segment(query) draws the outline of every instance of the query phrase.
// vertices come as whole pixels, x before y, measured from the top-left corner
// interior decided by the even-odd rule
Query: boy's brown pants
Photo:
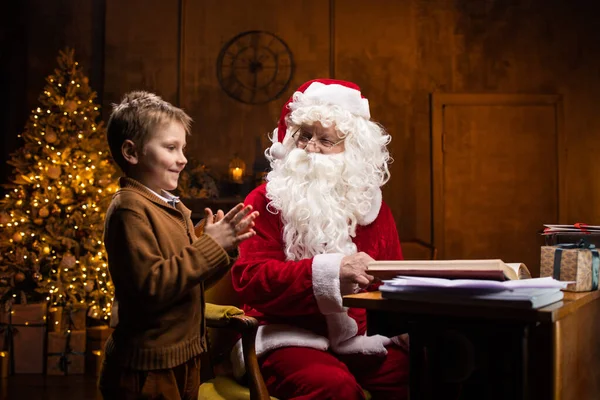
[[[121,367],[109,361],[104,360],[99,380],[99,388],[105,400],[132,400],[145,399],[178,400],[182,399],[197,400],[200,383],[200,355],[191,359],[185,363],[170,369],[142,371]]]

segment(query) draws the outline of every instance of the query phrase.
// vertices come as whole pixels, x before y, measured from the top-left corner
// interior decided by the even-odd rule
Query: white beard
[[[270,201],[269,211],[280,211],[284,226],[283,238],[285,243],[285,252],[288,260],[297,260],[313,257],[318,254],[337,253],[348,255],[356,253],[357,249],[351,238],[355,236],[357,221],[361,216],[369,212],[373,206],[374,190],[380,190],[362,179],[357,179],[357,166],[348,165],[344,153],[329,155],[314,153],[308,153],[300,149],[293,149],[286,158],[276,165],[267,177],[267,196]]]

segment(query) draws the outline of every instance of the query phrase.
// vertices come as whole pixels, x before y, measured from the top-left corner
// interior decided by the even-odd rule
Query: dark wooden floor
[[[0,379],[0,400],[93,400],[101,400],[102,398],[96,388],[96,378],[92,376],[82,375],[58,376],[34,375],[28,375],[15,375],[4,379]]]

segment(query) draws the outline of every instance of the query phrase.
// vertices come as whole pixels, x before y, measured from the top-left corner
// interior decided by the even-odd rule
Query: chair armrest
[[[244,361],[249,381],[250,396],[251,400],[271,400],[260,370],[256,353],[255,343],[257,331],[259,324],[255,318],[244,315],[242,310],[235,307],[219,306],[207,303],[206,321],[208,327],[213,328],[233,330],[241,334]]]

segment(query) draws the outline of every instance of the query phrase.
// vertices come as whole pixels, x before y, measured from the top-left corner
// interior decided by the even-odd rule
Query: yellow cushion
[[[248,388],[241,385],[233,379],[225,376],[217,376],[217,377],[206,382],[201,385],[198,394],[198,400],[250,400],[250,392]],[[271,396],[271,400],[277,400],[277,399]]]
[[[240,315],[244,314],[243,310],[233,306],[226,306],[218,305],[210,303],[206,303],[206,307],[205,312],[206,319],[215,320],[224,319],[228,319],[233,316]]]

